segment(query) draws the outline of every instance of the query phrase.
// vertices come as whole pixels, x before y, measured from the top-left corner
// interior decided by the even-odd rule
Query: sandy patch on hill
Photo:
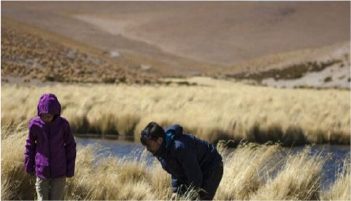
[[[348,67],[337,65],[324,69],[323,71],[306,73],[302,78],[290,80],[275,80],[274,78],[270,78],[262,80],[262,84],[275,87],[282,88],[288,88],[305,87],[328,88],[351,88],[350,68]]]

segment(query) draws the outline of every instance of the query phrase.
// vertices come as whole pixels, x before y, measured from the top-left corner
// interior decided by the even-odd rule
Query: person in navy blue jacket
[[[202,200],[212,200],[220,183],[223,173],[223,168],[222,157],[216,150],[215,146],[192,135],[183,133],[183,128],[179,125],[173,125],[165,130],[155,122],[151,122],[142,130],[140,139],[142,144],[159,160],[164,170],[171,174],[173,191],[172,198],[178,195],[183,195],[190,186],[198,190],[198,198]]]

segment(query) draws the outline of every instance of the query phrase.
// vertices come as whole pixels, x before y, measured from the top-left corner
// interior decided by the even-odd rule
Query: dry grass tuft
[[[350,159],[346,159],[344,163],[342,171],[339,173],[336,182],[332,185],[328,191],[321,194],[321,199],[324,200],[351,200],[351,174],[350,167],[351,169]]]
[[[240,200],[247,199],[263,185],[265,174],[269,174],[269,173],[275,166],[267,166],[269,163],[279,151],[279,146],[259,146],[252,144],[248,144],[240,147],[232,153],[227,156],[224,162],[224,171],[223,178],[221,182],[220,187],[217,193],[216,199],[223,200],[229,200],[238,199]]]
[[[250,199],[255,200],[281,200],[285,199],[294,200],[315,200],[319,199],[320,181],[320,176],[322,172],[322,168],[324,161],[320,156],[316,156],[312,157],[308,154],[309,150],[307,147],[304,151],[296,155],[289,155],[285,164],[282,169],[277,176],[271,179],[256,192],[255,194],[250,197]]]

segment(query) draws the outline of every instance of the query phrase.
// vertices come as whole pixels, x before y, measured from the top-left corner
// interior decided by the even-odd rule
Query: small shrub
[[[328,82],[332,81],[332,77],[329,76],[325,78],[324,81],[324,82]]]

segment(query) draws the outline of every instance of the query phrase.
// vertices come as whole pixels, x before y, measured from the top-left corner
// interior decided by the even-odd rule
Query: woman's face
[[[53,115],[48,113],[43,113],[45,114],[41,114],[40,117],[45,123],[49,123],[52,122],[52,121],[54,117]]]

